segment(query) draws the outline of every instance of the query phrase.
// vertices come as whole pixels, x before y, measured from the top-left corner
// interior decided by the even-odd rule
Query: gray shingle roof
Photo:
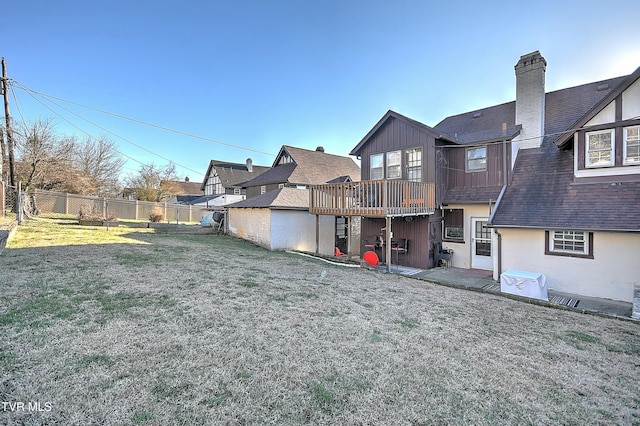
[[[247,199],[227,206],[229,208],[262,208],[296,210],[309,210],[309,190],[305,189],[289,188],[285,187],[273,190],[261,195],[253,197]]]
[[[268,171],[256,178],[245,183],[246,187],[281,183],[303,185],[322,184],[343,176],[350,176],[352,180],[360,180],[360,168],[352,158],[340,156],[323,152],[309,150],[288,146],[283,146],[280,154],[274,163],[276,163],[284,151],[289,154],[293,161],[292,163],[276,164]]]
[[[625,83],[626,76],[612,79],[548,93],[546,97],[545,137],[540,148],[520,150],[514,168],[512,181],[506,189],[503,197],[492,219],[492,225],[502,227],[525,227],[553,229],[613,230],[640,231],[640,182],[623,181],[613,176],[610,183],[584,183],[574,182],[574,151],[569,143],[563,151],[553,142],[563,139],[566,132],[587,115],[594,113],[593,108]]]
[[[493,226],[518,227],[534,227],[550,229],[619,230],[640,231],[640,182],[629,182],[573,184],[573,152],[556,149],[552,151],[539,148],[520,151],[515,164],[513,181],[507,188],[492,221]]]
[[[214,168],[220,179],[222,184],[226,188],[230,188],[239,186],[245,182],[254,178],[269,170],[271,167],[253,165],[250,173],[246,164],[247,163],[234,163],[217,160],[211,160],[203,181],[201,185],[201,189],[204,190],[208,179]]]

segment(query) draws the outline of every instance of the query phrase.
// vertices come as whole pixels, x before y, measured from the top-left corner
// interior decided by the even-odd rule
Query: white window
[[[370,180],[380,180],[384,178],[384,174],[383,155],[382,153],[378,154],[372,154],[370,157]]]
[[[628,127],[624,129],[624,142],[623,165],[635,165],[640,164],[640,126],[636,126],[634,127]]]
[[[399,151],[395,151],[387,152],[386,156],[387,158],[387,179],[398,179],[402,177],[401,161],[402,159],[402,151],[398,150]]]
[[[605,167],[614,165],[614,129],[592,132],[585,133],[585,167]]]
[[[260,194],[265,194],[266,192],[266,186],[262,185],[260,188]]]
[[[584,231],[562,230],[551,231],[551,238],[549,238],[549,248],[550,252],[559,253],[580,254],[585,255],[589,254],[589,243],[587,235]]]
[[[478,147],[476,148],[468,148],[466,151],[466,171],[470,172],[481,171],[486,170],[487,156],[486,147]]]
[[[406,162],[407,174],[406,179],[410,181],[421,182],[422,180],[422,148],[415,148],[406,151]]]
[[[241,195],[241,188],[234,188],[234,194],[237,195]]]

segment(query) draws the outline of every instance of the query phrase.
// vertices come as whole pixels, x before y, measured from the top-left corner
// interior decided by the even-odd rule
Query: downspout
[[[507,149],[506,138],[503,142],[503,185],[500,193],[492,211],[489,219],[489,223],[491,226],[496,212],[500,204],[507,187],[507,159],[506,155],[507,153]],[[497,257],[497,267],[498,277],[500,277],[502,270],[502,236],[500,232],[494,227],[494,232],[498,238]],[[507,131],[506,130],[506,122],[503,126],[503,132]]]
[[[502,236],[498,230],[494,227],[494,233],[498,236],[497,259],[497,266],[498,278],[501,274],[502,268]],[[505,192],[507,187],[506,185],[503,185],[500,193],[492,211],[489,220],[489,224],[491,225],[493,221],[494,216]]]

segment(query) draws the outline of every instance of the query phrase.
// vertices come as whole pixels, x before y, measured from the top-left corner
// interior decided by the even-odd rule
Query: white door
[[[471,251],[471,267],[475,269],[493,270],[491,230],[487,226],[488,218],[471,218],[471,240],[472,244]]]

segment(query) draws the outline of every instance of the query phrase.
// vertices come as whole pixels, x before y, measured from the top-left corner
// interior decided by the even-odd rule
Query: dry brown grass
[[[104,232],[42,220],[27,223],[0,257],[0,402],[40,402],[42,412],[0,411],[0,423],[17,424],[394,424],[640,424],[640,329],[638,324],[536,306],[496,296],[448,288],[404,277],[342,267],[287,253],[274,253],[222,236],[192,236],[150,233],[147,229],[116,228],[104,244],[98,234]]]

